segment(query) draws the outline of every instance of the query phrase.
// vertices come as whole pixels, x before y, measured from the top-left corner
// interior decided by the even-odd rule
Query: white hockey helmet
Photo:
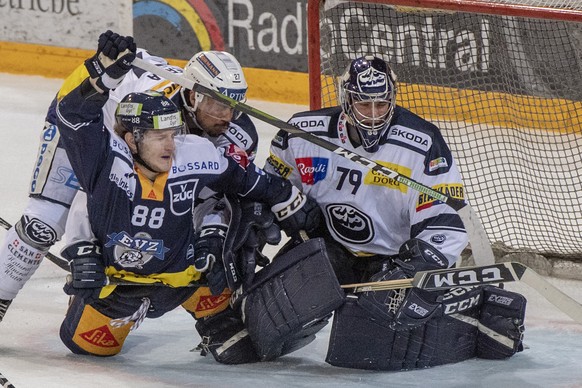
[[[232,54],[222,51],[203,51],[194,55],[187,64],[184,69],[184,77],[204,86],[217,91],[237,101],[246,102],[246,92],[248,87],[240,64]],[[189,113],[194,114],[205,96],[200,93],[195,93],[195,102],[192,107],[182,87],[181,93],[184,105]],[[237,117],[241,113],[234,112],[233,119]]]

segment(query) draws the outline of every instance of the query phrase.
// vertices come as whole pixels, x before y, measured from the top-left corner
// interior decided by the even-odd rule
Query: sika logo
[[[196,312],[206,311],[214,309],[221,305],[222,303],[230,298],[230,294],[222,294],[217,296],[209,295],[201,296],[199,301],[196,307]]]
[[[104,326],[82,333],[79,336],[88,342],[95,346],[107,348],[118,347],[119,345],[115,338],[109,329],[105,324]]]
[[[323,180],[326,176],[328,164],[328,159],[326,158],[312,157],[314,158],[298,158],[294,161],[296,161],[297,168],[301,176],[302,183],[312,185],[319,181]]]

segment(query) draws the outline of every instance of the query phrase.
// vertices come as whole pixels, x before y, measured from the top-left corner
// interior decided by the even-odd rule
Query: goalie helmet
[[[123,98],[118,105],[115,116],[116,124],[116,132],[121,136],[126,132],[131,132],[136,142],[143,140],[144,133],[148,130],[175,130],[177,135],[184,132],[184,127],[180,110],[173,102],[162,93],[151,90],[139,93],[130,93]]]
[[[194,55],[187,64],[184,69],[183,75],[196,83],[225,95],[237,101],[242,102],[246,101],[246,92],[248,87],[240,64],[232,54],[222,51],[203,51]],[[192,107],[183,87],[180,91],[186,110],[193,115],[206,97],[203,94],[196,92],[195,97],[195,102]],[[241,113],[233,112],[233,119],[238,117]],[[226,108],[232,109],[221,103],[216,102]]]
[[[348,123],[355,127],[363,147],[368,152],[377,152],[379,145],[379,140],[387,129],[393,116],[395,108],[396,86],[396,77],[387,63],[382,59],[372,56],[365,56],[353,60],[340,78],[338,87],[340,103],[347,117]]]

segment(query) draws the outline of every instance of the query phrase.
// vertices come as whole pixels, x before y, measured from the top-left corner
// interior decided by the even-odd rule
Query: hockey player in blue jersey
[[[48,110],[45,127],[42,131],[38,157],[31,182],[29,202],[21,218],[8,232],[0,248],[0,322],[15,296],[36,270],[51,247],[62,238],[71,203],[78,192],[79,185],[60,141],[60,136],[56,127],[56,97]],[[206,138],[217,146],[236,145],[246,152],[250,160],[254,159],[258,142],[256,128],[248,116],[223,107],[220,103],[203,97],[141,69],[133,67],[115,90],[109,93],[109,99],[104,108],[104,123],[108,129],[113,130],[117,105],[124,96],[131,92],[150,90],[157,90],[162,92],[181,108],[186,131]],[[169,65],[165,60],[138,49],[138,56],[178,74],[184,71],[184,76],[215,90],[224,91],[243,100],[248,88],[241,66],[231,54],[219,51],[205,51],[195,54],[184,69]],[[81,65],[65,80],[57,97],[62,97],[79,84],[88,75],[85,66]],[[212,207],[220,205],[210,198],[204,205],[210,212]],[[223,225],[229,223],[223,213],[218,212],[220,219],[214,221]],[[26,255],[14,250],[13,246],[26,247]],[[203,222],[204,211],[200,210],[199,223]],[[214,313],[211,308],[205,314]]]
[[[326,222],[308,236],[324,238],[336,275],[342,284],[413,277],[417,271],[448,268],[455,265],[467,243],[467,236],[460,217],[446,205],[384,176],[292,134],[280,131],[273,140],[265,171],[287,178],[318,204]],[[335,313],[327,360],[331,365],[368,369],[395,370],[419,368],[460,361],[472,357],[505,358],[522,349],[521,336],[525,311],[525,299],[520,295],[494,287],[452,290],[448,293],[428,292],[419,289],[373,292],[349,296],[346,304]],[[337,83],[340,106],[295,114],[289,122],[302,129],[348,150],[362,155],[401,174],[458,199],[464,199],[464,187],[455,161],[439,129],[434,125],[396,104],[396,78],[389,65],[379,57],[365,56],[352,61]]]
[[[195,291],[185,286],[200,279],[202,271],[217,277],[225,276],[220,259],[194,255],[196,240],[192,211],[202,190],[207,187],[217,192],[229,193],[268,204],[275,214],[287,214],[279,220],[283,226],[298,227],[304,223],[305,197],[286,181],[265,174],[245,158],[245,153],[233,145],[219,149],[199,136],[183,135],[183,125],[179,108],[170,100],[158,92],[132,93],[122,99],[115,114],[116,122],[113,133],[104,129],[102,108],[107,103],[109,91],[116,88],[130,69],[136,53],[132,38],[104,34],[100,37],[98,53],[86,62],[90,77],[62,98],[57,107],[58,127],[68,158],[87,196],[88,219],[94,240],[73,242],[63,250],[63,256],[71,260],[71,280],[65,287],[65,291],[74,296],[61,328],[61,339],[71,351],[81,354],[113,355],[119,352],[130,329],[145,317],[158,317],[186,301]],[[159,281],[174,287],[106,286],[108,276],[146,282]]]

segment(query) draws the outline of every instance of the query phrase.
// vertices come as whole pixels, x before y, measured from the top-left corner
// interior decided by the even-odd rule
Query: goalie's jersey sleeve
[[[233,193],[272,204],[287,199],[291,185],[279,178],[266,174],[252,164],[247,165],[244,160],[244,153],[232,146],[227,149],[218,149],[205,139],[192,135],[176,136],[176,148],[171,169],[166,174],[160,174],[153,183],[135,169],[131,153],[126,144],[120,137],[104,128],[101,111],[106,96],[94,95],[87,101],[81,91],[87,84],[83,84],[62,98],[57,107],[58,126],[66,150],[72,166],[87,195],[89,220],[95,237],[102,243],[106,266],[140,275],[167,273],[182,274],[186,282],[196,279],[200,275],[194,271],[192,264],[194,235],[192,214],[199,192],[207,186],[216,191]]]
[[[452,208],[396,181],[293,135],[280,131],[272,140],[269,157],[264,169],[287,179],[318,203],[324,215],[329,231],[333,238],[356,254],[397,254],[402,243],[411,238],[420,238],[437,247],[449,260],[452,266],[467,243],[467,236],[459,216]],[[363,156],[415,180],[455,198],[464,199],[464,190],[460,174],[450,151],[437,127],[401,107],[397,107],[390,126],[381,139],[379,151],[369,154],[360,146],[354,147],[348,135],[346,118],[340,107],[296,114],[290,119],[290,123],[317,136]]]

